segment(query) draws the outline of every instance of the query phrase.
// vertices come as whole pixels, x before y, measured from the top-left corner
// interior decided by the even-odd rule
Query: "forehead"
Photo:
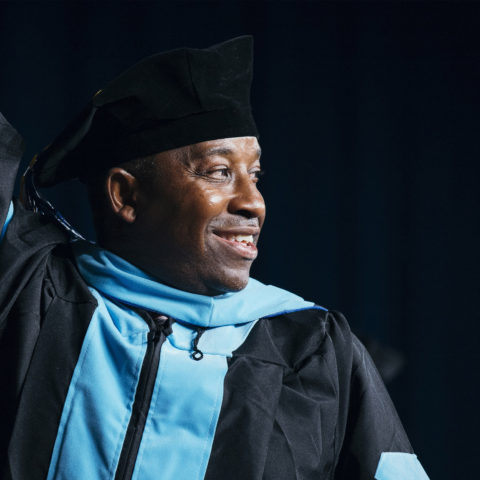
[[[198,143],[185,147],[188,151],[191,158],[203,158],[211,156],[242,156],[250,157],[257,160],[261,154],[261,150],[258,141],[256,137],[233,137],[231,138],[227,138],[207,141]]]
[[[180,175],[178,167],[182,165],[187,168],[192,167],[194,163],[205,162],[218,157],[223,157],[227,158],[231,161],[250,164],[259,160],[261,154],[261,150],[258,141],[256,137],[233,137],[206,141],[179,148],[158,153],[153,158],[155,171],[165,175],[168,173],[173,173]]]

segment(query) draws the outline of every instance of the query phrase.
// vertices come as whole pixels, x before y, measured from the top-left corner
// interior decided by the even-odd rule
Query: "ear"
[[[127,171],[118,167],[116,167],[109,170],[105,183],[106,195],[108,204],[114,214],[122,220],[128,223],[133,223],[137,217],[138,184],[137,179]]]

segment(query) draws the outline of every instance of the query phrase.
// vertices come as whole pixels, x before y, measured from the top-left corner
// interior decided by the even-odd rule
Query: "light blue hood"
[[[128,304],[163,313],[188,324],[205,327],[216,327],[250,322],[266,316],[314,307],[314,303],[305,301],[300,297],[285,290],[251,279],[243,290],[212,297],[189,293],[164,285],[120,257],[91,243],[80,241],[73,244],[77,265],[81,274],[87,283],[103,294]]]
[[[260,318],[285,312],[318,307],[286,291],[250,279],[246,288],[238,292],[211,297],[188,293],[162,284],[121,258],[88,242],[78,241],[73,246],[78,268],[98,303],[86,334],[65,402],[47,480],[59,480],[75,478],[99,478],[99,472],[105,472],[102,478],[113,478],[129,423],[140,375],[150,337],[147,323],[130,307],[135,306],[165,314],[177,320],[162,346],[150,407],[136,461],[132,480],[157,480],[161,471],[162,480],[200,480],[204,478],[223,401],[224,382],[229,366],[228,360],[245,341]],[[198,361],[192,355],[193,341],[203,357]],[[208,327],[201,335],[198,327]]]

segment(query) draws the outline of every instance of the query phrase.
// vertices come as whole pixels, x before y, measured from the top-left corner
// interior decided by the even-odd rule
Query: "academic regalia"
[[[2,367],[0,372],[2,424],[0,440],[0,470],[3,479],[21,480],[94,478],[231,479],[261,479],[424,480],[428,478],[415,456],[375,366],[341,314],[323,309],[292,294],[251,280],[244,292],[228,294],[225,301],[182,292],[160,284],[119,257],[87,243],[71,243],[68,234],[45,217],[27,210],[17,201],[9,204],[22,145],[17,135],[0,116],[0,219],[4,225],[0,247],[0,359]]]

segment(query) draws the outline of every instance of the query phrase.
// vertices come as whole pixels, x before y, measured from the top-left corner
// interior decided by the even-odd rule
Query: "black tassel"
[[[22,177],[22,201],[25,207],[33,212],[37,212],[55,222],[71,236],[72,240],[85,240],[85,238],[73,228],[70,224],[56,208],[47,200],[41,197],[41,196],[38,192],[34,182],[34,173],[33,166],[35,162],[33,160]]]

